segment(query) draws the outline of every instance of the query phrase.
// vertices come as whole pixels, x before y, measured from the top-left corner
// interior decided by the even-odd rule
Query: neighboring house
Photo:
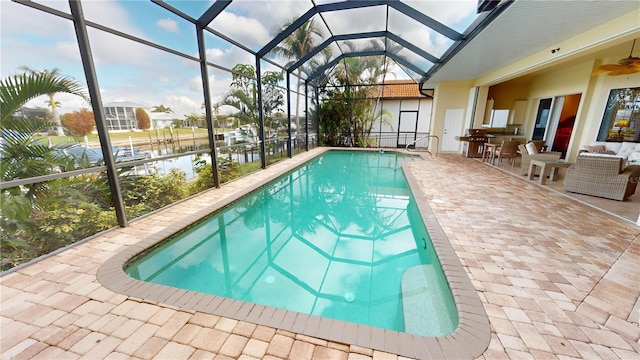
[[[37,118],[41,119],[45,119],[47,115],[46,111],[42,109],[31,108],[27,107],[21,107],[19,110],[14,113],[15,118],[16,117],[20,117],[26,119],[33,119]]]
[[[146,109],[150,117],[151,123],[151,128],[158,129],[163,128],[167,128],[171,127],[176,119],[175,115],[170,113],[165,113],[151,112]],[[179,120],[184,123],[184,120]]]
[[[126,131],[138,129],[138,121],[136,115],[136,109],[141,108],[146,111],[149,116],[151,122],[150,127],[151,129],[160,128],[167,128],[171,126],[176,119],[174,114],[153,112],[148,108],[136,103],[130,102],[112,102],[104,105],[104,110],[108,131]]]
[[[374,103],[377,114],[380,108],[390,113],[382,117],[387,119],[386,123],[377,120],[372,129],[371,133],[372,137],[380,137],[379,143],[383,146],[403,147],[407,144],[428,133],[431,123],[432,97],[420,93],[418,84],[411,80],[386,80],[383,85],[381,93]]]
[[[129,131],[138,129],[138,121],[135,113],[137,108],[144,108],[142,105],[130,102],[114,102],[112,103],[108,103],[103,105],[107,129],[110,131]]]
[[[47,116],[50,115],[45,109],[33,108],[25,107],[23,106],[17,111],[12,115],[15,117],[19,117],[25,119],[36,119],[47,120]],[[57,132],[57,126],[54,126],[48,129],[41,129],[42,133],[46,135],[48,131]],[[48,120],[52,120],[50,116]]]

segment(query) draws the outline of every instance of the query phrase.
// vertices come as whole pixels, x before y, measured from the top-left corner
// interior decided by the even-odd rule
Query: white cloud
[[[187,96],[181,95],[167,95],[160,99],[160,103],[171,108],[174,112],[174,118],[184,119],[184,115],[187,114],[194,113],[199,114],[203,112],[202,107],[203,100],[199,101]]]
[[[455,29],[459,27],[461,21],[471,15],[475,14],[477,7],[477,0],[457,0],[455,1],[416,1],[409,4],[415,8],[415,9],[427,14],[434,19],[446,25]],[[457,30],[461,32],[462,28]],[[466,25],[461,27],[466,27]]]
[[[189,89],[190,89],[194,91],[202,91],[202,83],[200,75],[195,77],[192,77],[188,79],[188,84],[187,82]]]
[[[172,32],[178,33],[179,32],[178,27],[178,23],[175,21],[171,19],[161,19],[156,22],[157,26],[167,31]]]
[[[230,74],[228,77],[222,78],[217,78],[214,76],[210,76],[209,81],[211,96],[213,103],[220,102],[229,91],[230,89],[230,85],[232,80]]]
[[[0,41],[2,49],[2,55],[0,59],[0,70],[3,77],[17,72],[18,68],[25,65],[35,69],[50,69],[56,67],[60,69],[63,74],[77,77],[82,75],[82,68],[75,72],[70,71],[70,67],[67,63],[70,59],[77,58],[73,62],[75,67],[79,62],[79,51],[75,39],[73,26],[71,22],[13,2],[2,1],[0,15]],[[63,49],[56,49],[57,45],[64,43]],[[74,48],[68,44],[76,44]]]
[[[268,31],[261,22],[256,19],[238,15],[225,11],[216,18],[213,24],[213,28],[224,34],[226,34],[232,39],[250,48],[259,48],[268,42],[271,37]]]
[[[212,48],[206,50],[206,56],[208,61],[214,62],[224,56],[225,52],[222,50],[218,48]]]
[[[98,30],[89,28],[88,32],[96,66],[107,65],[111,66],[115,65],[138,66],[145,66],[151,62],[154,58],[153,54],[159,52],[158,50],[118,36]]]
[[[135,19],[131,16],[144,16],[144,14],[131,14],[116,1],[82,1],[83,10],[86,19],[99,23],[137,37],[145,38],[145,34],[143,30],[137,26]]]
[[[14,33],[26,32],[28,29],[28,33],[38,37],[42,36],[51,37],[54,33],[60,37],[74,37],[74,30],[71,22],[29,7],[9,1],[2,1],[0,4],[1,9],[0,14],[0,22],[2,31],[0,34],[3,40],[10,35]]]
[[[259,19],[262,25],[269,33],[269,37],[272,37],[279,27],[288,22],[299,17],[312,7],[309,1],[253,1],[235,0],[228,9],[231,8],[238,13],[246,14],[246,17],[250,18]]]
[[[382,7],[371,7],[368,8],[348,10],[337,12],[330,12],[323,16],[334,35],[341,34],[348,34],[360,32],[379,31],[384,31],[386,27],[386,23],[387,11]],[[324,25],[320,22],[316,21],[314,26],[324,28]]]
[[[207,61],[228,68],[226,69],[231,69],[237,64],[250,64],[255,66],[255,58],[250,54],[241,49],[236,47],[232,47],[232,48],[224,50],[217,48],[211,48],[206,50]]]
[[[53,44],[53,48],[51,49],[55,55],[57,59],[64,59],[70,61],[80,61],[80,54],[78,44],[74,41],[61,41]]]

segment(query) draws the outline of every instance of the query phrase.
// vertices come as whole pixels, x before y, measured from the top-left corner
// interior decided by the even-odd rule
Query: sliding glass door
[[[532,140],[545,140],[545,134],[550,116],[553,99],[551,98],[542,98],[539,102],[535,123],[532,136]]]

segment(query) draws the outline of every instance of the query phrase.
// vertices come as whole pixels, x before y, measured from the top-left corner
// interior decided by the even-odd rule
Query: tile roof
[[[416,98],[420,98],[425,96],[419,93],[419,84],[411,80],[386,80],[384,83],[383,93],[381,98],[386,99],[397,99]]]

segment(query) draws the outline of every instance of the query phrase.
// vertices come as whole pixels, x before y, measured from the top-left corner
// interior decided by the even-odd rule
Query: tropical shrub
[[[212,171],[212,165],[199,157],[194,160],[194,170],[197,176],[196,180],[189,184],[189,194],[195,194],[214,187]],[[239,177],[242,175],[240,164],[228,158],[222,158],[218,158],[218,174],[220,183],[223,183]]]
[[[178,169],[171,169],[170,173],[163,175],[129,176],[121,180],[123,199],[127,207],[140,206],[136,212],[149,212],[163,207],[185,198],[188,194],[185,190],[186,174]]]
[[[115,213],[112,207],[106,180],[103,175],[92,176],[84,175],[48,181],[42,194],[32,198],[27,198],[18,186],[1,194],[3,202],[1,223],[3,231],[0,236],[2,265],[3,270],[48,253],[99,232],[117,225]]]
[[[327,101],[322,103],[318,106],[319,118],[319,140],[322,145],[329,146],[338,146],[343,132],[345,128],[344,120],[344,115],[346,111],[346,106],[342,103],[338,101]]]

